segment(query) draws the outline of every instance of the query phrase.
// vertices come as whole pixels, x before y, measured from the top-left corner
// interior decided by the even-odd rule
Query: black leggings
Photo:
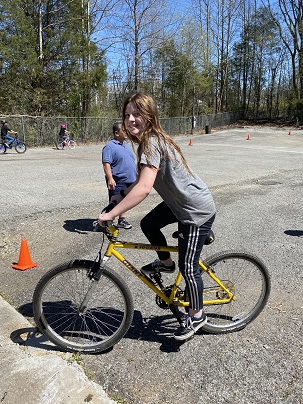
[[[178,236],[179,258],[178,260],[179,268],[184,278],[189,291],[190,303],[190,308],[197,310],[202,309],[203,305],[202,299],[203,287],[203,283],[200,272],[198,263],[205,240],[212,225],[215,218],[215,215],[200,227],[184,224],[179,221],[164,201],[158,205],[141,220],[141,229],[149,241],[153,245],[164,246],[168,245],[166,239],[160,229],[172,223],[178,223]],[[169,252],[157,252],[159,259],[163,261],[171,257]]]

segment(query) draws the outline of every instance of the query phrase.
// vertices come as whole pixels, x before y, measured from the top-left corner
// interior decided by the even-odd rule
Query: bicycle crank
[[[163,309],[169,309],[169,307],[167,303],[160,297],[157,294],[155,299],[158,306]],[[162,289],[162,292],[168,297],[170,296],[173,288],[173,285],[172,285]],[[183,294],[182,290],[178,290],[175,297],[177,298],[183,295]]]

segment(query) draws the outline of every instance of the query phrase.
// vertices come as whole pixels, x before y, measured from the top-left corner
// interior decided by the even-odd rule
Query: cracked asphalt
[[[302,335],[303,231],[302,189],[303,183],[303,131],[295,128],[251,127],[230,127],[207,135],[180,136],[176,138],[190,165],[208,185],[213,193],[217,208],[217,214],[214,226],[217,241],[203,250],[205,256],[224,250],[248,250],[263,259],[271,275],[272,291],[266,308],[251,324],[241,331],[224,335],[208,335],[201,331],[191,340],[183,344],[177,344],[172,337],[176,322],[169,312],[158,307],[151,292],[142,287],[139,281],[114,261],[108,264],[123,276],[134,294],[135,312],[133,324],[126,336],[108,352],[97,355],[82,355],[82,365],[95,382],[102,386],[111,399],[128,404],[199,403],[302,403],[303,375]],[[1,295],[32,323],[32,290],[44,272],[53,266],[73,258],[96,258],[100,243],[100,234],[92,232],[92,222],[108,200],[100,158],[103,144],[60,151],[50,148],[30,149],[22,156],[12,150],[0,157],[3,179],[1,193],[0,257]],[[143,203],[127,215],[134,227],[124,235],[133,241],[145,241],[139,227],[140,218],[161,199],[153,192]],[[18,260],[21,237],[27,240],[32,259],[39,267],[24,271],[16,271],[10,267]],[[126,257],[137,266],[154,259],[152,251],[135,255],[130,251]],[[174,229],[170,227],[165,230],[169,240]],[[167,285],[172,280],[167,276]]]

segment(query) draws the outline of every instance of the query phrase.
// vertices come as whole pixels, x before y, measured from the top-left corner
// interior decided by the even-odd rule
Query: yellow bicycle
[[[173,284],[165,287],[160,271],[147,277],[121,254],[120,249],[164,251],[178,252],[178,246],[153,246],[149,244],[121,241],[119,234],[119,229],[109,222],[102,235],[101,247],[95,260],[74,260],[51,269],[38,282],[33,295],[33,308],[35,321],[41,332],[56,345],[66,351],[75,352],[98,353],[108,349],[124,337],[131,325],[134,311],[132,294],[122,277],[107,265],[110,258],[115,257],[128,270],[156,294],[156,304],[163,309],[170,309],[180,323],[185,313],[179,309],[189,310],[188,293],[179,271]],[[270,292],[270,277],[264,262],[251,253],[232,251],[225,251],[199,262],[204,284],[203,302],[208,321],[202,329],[209,333],[225,333],[240,330],[257,317],[265,306]],[[104,254],[102,252],[106,237],[109,241]]]

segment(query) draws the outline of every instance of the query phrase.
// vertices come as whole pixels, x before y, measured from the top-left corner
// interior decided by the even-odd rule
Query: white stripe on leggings
[[[199,298],[198,286],[195,280],[194,276],[194,272],[193,263],[196,250],[197,243],[199,239],[199,228],[195,226],[190,226],[189,239],[187,250],[185,256],[185,266],[184,270],[187,275],[186,278],[189,289],[189,293],[191,298],[191,307],[195,310],[199,310],[200,303]]]

